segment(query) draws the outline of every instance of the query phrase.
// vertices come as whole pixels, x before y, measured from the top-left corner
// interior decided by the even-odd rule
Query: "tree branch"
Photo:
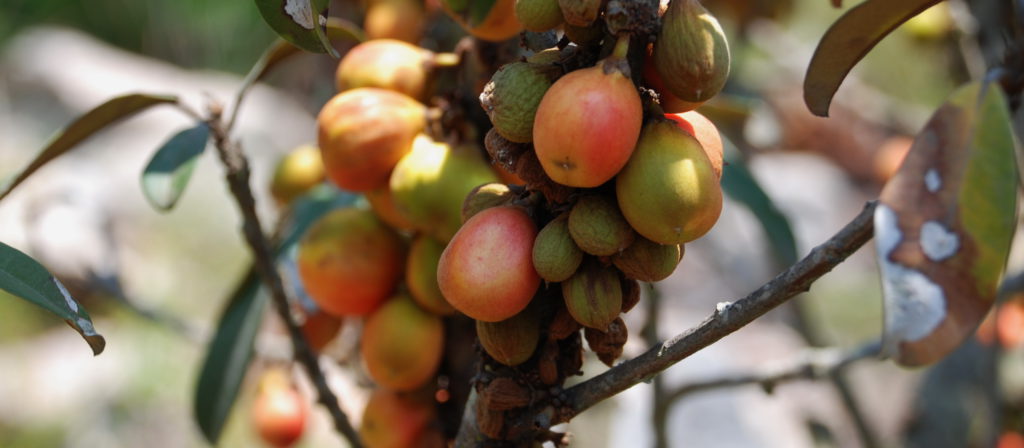
[[[242,213],[244,236],[254,255],[256,268],[270,291],[276,311],[287,327],[296,358],[304,367],[317,391],[319,403],[325,406],[329,412],[336,428],[347,440],[352,447],[358,448],[362,446],[358,434],[340,407],[337,398],[329,388],[316,356],[306,342],[301,330],[292,316],[280,275],[275,266],[273,252],[269,242],[263,233],[259,218],[256,212],[255,201],[249,183],[250,171],[248,163],[239,144],[229,139],[228,130],[222,121],[221,110],[218,106],[211,106],[210,117],[207,121],[219,156],[227,171],[226,177],[229,188]]]
[[[837,348],[817,349],[808,349],[796,357],[783,364],[771,365],[749,372],[689,383],[676,387],[666,395],[666,401],[670,403],[687,395],[694,393],[722,388],[754,384],[759,384],[768,392],[780,383],[798,380],[817,380],[830,378],[833,373],[840,370],[857,361],[878,355],[880,344],[876,341],[845,352]]]
[[[744,326],[801,292],[807,291],[812,283],[839,264],[866,243],[873,236],[873,214],[876,202],[869,202],[855,218],[829,240],[815,248],[804,258],[749,295],[734,303],[721,303],[713,314],[696,327],[650,349],[638,357],[623,363],[593,378],[566,390],[567,407],[559,410],[542,410],[537,414],[545,416],[535,423],[545,428],[558,423],[566,422],[597,403],[613,396],[649,378]]]

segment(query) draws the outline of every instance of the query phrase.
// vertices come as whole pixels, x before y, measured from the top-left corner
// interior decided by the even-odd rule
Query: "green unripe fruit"
[[[723,87],[729,74],[730,54],[726,37],[717,19],[704,8],[698,0],[672,0],[662,20],[662,26],[653,50],[654,65],[665,86],[673,95],[687,102],[701,103],[716,95]]]
[[[612,258],[613,264],[628,278],[648,282],[654,282],[662,280],[672,274],[678,265],[684,253],[683,246],[676,244],[662,245],[641,237],[637,237],[633,244],[617,255]]]
[[[406,267],[405,276],[406,284],[413,299],[424,309],[438,315],[451,315],[457,311],[449,304],[442,294],[438,285],[436,273],[440,257],[445,247],[444,244],[424,234],[421,234],[415,238],[410,246]]]
[[[533,138],[533,126],[537,108],[557,74],[558,69],[552,66],[534,64],[523,62],[514,62],[503,66],[495,73],[484,89],[479,98],[482,106],[490,118],[495,130],[509,141],[528,144]]]
[[[478,186],[471,191],[466,197],[463,203],[461,215],[463,224],[477,213],[485,209],[506,204],[513,198],[513,194],[508,185],[500,183],[487,183]]]
[[[522,363],[529,359],[535,350],[540,339],[540,319],[538,305],[532,304],[511,318],[497,322],[476,321],[477,335],[481,345],[488,354],[497,361],[508,366],[514,366]]]
[[[557,0],[515,0],[515,13],[516,17],[526,30],[536,32],[544,32],[554,28],[563,23],[562,12]]]
[[[670,121],[656,120],[645,126],[635,149],[629,161],[616,177],[616,192],[619,206],[623,215],[635,231],[644,237],[660,244],[682,244],[693,240],[705,234],[717,221],[722,209],[722,191],[710,161],[698,141]]]
[[[549,282],[560,282],[566,280],[575,273],[583,258],[583,253],[572,239],[568,227],[568,220],[565,214],[548,223],[538,234],[533,247],[533,261],[534,267],[540,277]]]
[[[590,261],[582,266],[572,277],[561,283],[563,295],[566,307],[575,320],[583,326],[605,331],[610,323],[614,321],[622,309],[622,289],[620,277],[614,268],[604,266],[595,261]]]
[[[422,133],[416,138],[411,151],[400,159],[391,173],[389,183],[396,211],[419,230],[443,242],[450,240],[462,224],[462,205],[468,193],[481,184],[498,181],[498,177],[476,148],[464,146],[453,148],[444,143],[435,142]]]
[[[572,238],[580,249],[589,254],[600,256],[612,255],[626,249],[635,240],[635,233],[620,211],[614,200],[604,196],[594,195],[582,196],[571,210],[568,220],[568,228]]]

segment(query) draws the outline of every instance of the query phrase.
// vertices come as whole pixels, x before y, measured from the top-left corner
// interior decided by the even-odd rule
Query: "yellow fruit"
[[[392,39],[376,39],[361,43],[352,48],[342,59],[336,71],[336,85],[339,92],[362,87],[375,87],[395,91],[416,99],[422,99],[425,95],[430,73],[429,63],[433,57],[432,53],[409,43]],[[389,2],[395,0],[384,0]]]
[[[632,157],[616,178],[616,190],[619,207],[631,227],[638,233],[648,239],[661,244],[680,244],[691,241],[705,234],[716,222],[721,212],[722,202],[722,191],[710,161],[698,141],[669,120],[656,120],[645,126]]]
[[[325,172],[319,149],[314,145],[303,145],[291,151],[280,159],[275,169],[271,184],[271,193],[280,206],[289,203],[325,180]]]
[[[465,146],[453,148],[446,144],[437,142],[422,134],[416,140],[412,150],[397,163],[390,177],[390,187],[396,210],[419,230],[443,242],[449,241],[462,224],[462,207],[464,199],[476,186],[497,181],[497,176],[476,148]]]
[[[440,257],[446,245],[426,235],[419,235],[413,241],[410,247],[405,277],[407,286],[412,297],[421,307],[435,314],[442,315],[450,315],[455,313],[455,309],[448,303],[441,292],[437,282],[437,268]]]

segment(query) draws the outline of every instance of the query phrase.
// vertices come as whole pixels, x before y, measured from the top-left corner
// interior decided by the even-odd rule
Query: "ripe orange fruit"
[[[252,419],[259,435],[265,442],[274,447],[279,448],[289,447],[295,444],[303,435],[308,412],[306,401],[290,383],[285,372],[281,370],[271,370],[261,379],[259,391],[252,408]]]
[[[361,342],[360,352],[371,378],[378,384],[389,389],[399,391],[411,391],[425,384],[434,377],[440,364],[443,352],[444,338],[444,328],[440,317],[422,309],[407,295],[402,294],[393,298],[381,306],[368,317]]]
[[[368,314],[391,295],[401,277],[405,260],[405,245],[401,237],[392,229],[380,221],[371,211],[353,208],[334,210],[322,217],[310,228],[299,243],[297,263],[300,278],[308,294],[323,311],[339,316]]]

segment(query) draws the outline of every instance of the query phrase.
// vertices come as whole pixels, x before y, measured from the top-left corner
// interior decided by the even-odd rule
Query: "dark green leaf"
[[[209,135],[209,128],[207,124],[201,123],[196,126],[179,132],[161,146],[143,171],[141,182],[143,191],[146,197],[155,208],[162,211],[171,210],[181,196],[191,177],[198,157],[202,154],[206,146]]]
[[[27,255],[5,244],[0,241],[0,289],[43,308],[63,319],[73,328],[80,333],[93,350],[94,356],[103,352],[105,345],[105,338],[96,332],[87,311],[73,299],[62,284],[40,264]],[[15,316],[4,316],[4,320]]]
[[[899,25],[942,0],[867,0],[848,11],[833,24],[820,41],[809,65],[804,84],[804,100],[811,112],[819,116],[827,116],[832,98],[851,69],[883,38]]]
[[[196,419],[205,438],[212,444],[216,444],[238,394],[240,387],[252,358],[254,340],[260,326],[267,299],[265,294],[260,294],[260,280],[255,268],[250,268],[248,273],[236,289],[220,318],[215,336],[209,345],[197,385],[194,406]]]
[[[97,132],[120,119],[125,118],[154,105],[177,102],[177,97],[173,96],[138,94],[129,94],[112,99],[82,115],[52,137],[41,153],[21,172],[9,182],[0,187],[0,200],[7,196],[11,191],[46,163],[67,152],[78,144]]]
[[[755,215],[762,227],[770,244],[775,260],[781,268],[791,265],[797,261],[797,251],[796,242],[789,222],[785,215],[781,213],[750,172],[736,150],[731,147],[732,143],[727,138],[723,137],[726,144],[725,158],[726,164],[724,168],[721,183],[724,192],[733,199],[743,204]]]
[[[243,282],[237,287],[220,319],[217,332],[209,347],[197,387],[195,401],[195,416],[204,435],[210,443],[216,443],[238,394],[241,383],[251,361],[253,344],[267,301],[265,295],[259,293],[262,282],[252,266]],[[314,221],[331,210],[352,205],[358,197],[325,184],[298,198],[289,213],[288,223],[283,233],[275,239],[275,257],[279,257],[290,249]]]
[[[264,19],[275,32],[287,41],[304,50],[317,53],[328,53],[335,57],[340,56],[327,39],[322,19],[325,23],[327,0],[254,0]]]

